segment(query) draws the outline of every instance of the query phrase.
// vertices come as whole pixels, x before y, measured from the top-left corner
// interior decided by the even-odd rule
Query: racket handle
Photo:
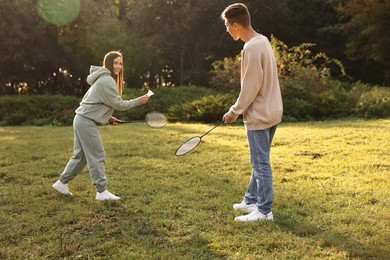
[[[208,131],[199,138],[201,138],[209,133],[217,127],[224,123],[223,119],[221,122],[220,122]]]

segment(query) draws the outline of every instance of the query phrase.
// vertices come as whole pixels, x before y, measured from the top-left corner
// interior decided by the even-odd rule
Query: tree
[[[45,22],[39,17],[35,11],[36,7],[34,1],[19,1],[5,0],[0,2],[0,12],[2,19],[0,19],[0,56],[2,57],[0,63],[0,94],[4,93],[13,94],[23,91],[28,91],[32,93],[40,93],[44,91],[54,91],[55,85],[49,84],[49,79],[53,80],[53,73],[61,67],[61,63],[63,52],[57,41],[57,28]]]
[[[102,1],[84,0],[82,2],[80,16],[71,26],[65,27],[59,36],[59,41],[65,49],[67,66],[70,70],[75,72],[80,79],[84,82],[89,72],[90,65],[102,65],[103,55],[112,50],[120,50],[124,56],[125,80],[129,86],[140,86],[136,76],[141,68],[145,67],[142,57],[143,53],[143,44],[139,41],[139,37],[130,29],[126,25],[121,16],[121,7],[120,2],[111,0]]]
[[[339,2],[338,10],[340,14],[340,22],[339,26],[347,38],[346,41],[346,55],[352,60],[368,61],[368,66],[364,66],[360,71],[365,75],[370,64],[373,64],[377,72],[373,75],[378,79],[370,78],[373,82],[390,84],[390,30],[390,19],[389,15],[390,11],[390,1],[380,0],[345,0]]]
[[[173,0],[169,1],[151,0],[140,1],[134,0],[126,2],[125,18],[131,30],[135,31],[141,37],[146,49],[144,55],[145,58],[148,62],[148,71],[145,72],[149,75],[149,85],[156,85],[155,79],[161,78],[161,74],[167,69],[171,71],[169,80],[176,84],[185,84],[208,85],[209,80],[208,76],[208,72],[211,68],[211,63],[229,53],[230,46],[225,44],[226,34],[223,23],[220,19],[220,15],[227,2],[220,0],[216,1],[202,0],[195,1],[185,0]]]

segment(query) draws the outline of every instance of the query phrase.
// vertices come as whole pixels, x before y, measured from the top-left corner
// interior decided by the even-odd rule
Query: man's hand
[[[231,124],[235,122],[236,122],[236,121],[238,117],[238,115],[233,115],[232,117],[230,112],[228,112],[223,116],[223,120],[225,124]]]

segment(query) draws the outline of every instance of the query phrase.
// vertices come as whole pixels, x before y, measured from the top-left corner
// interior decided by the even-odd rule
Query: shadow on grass
[[[208,246],[210,242],[198,232],[193,232],[185,234],[171,235],[175,234],[177,227],[176,223],[153,217],[150,210],[140,208],[130,209],[128,204],[120,202],[100,202],[95,204],[93,217],[85,215],[77,217],[62,225],[62,232],[58,238],[58,245],[56,250],[48,255],[51,257],[76,257],[84,256],[109,258],[132,259],[139,257],[143,259],[173,259],[177,258],[196,259],[221,259],[225,257],[216,253]]]
[[[329,224],[324,228],[320,228],[325,224],[319,220],[313,223],[312,219],[309,221],[312,223],[305,222],[305,219],[314,214],[318,214],[318,212],[314,212],[315,209],[309,211],[305,207],[305,212],[297,210],[292,210],[296,213],[291,214],[291,210],[285,209],[279,209],[275,223],[285,232],[294,234],[294,235],[302,238],[311,240],[322,248],[331,248],[336,249],[339,251],[344,251],[348,253],[348,257],[354,258],[371,259],[388,259],[390,255],[390,249],[381,247],[382,246],[367,243],[367,245],[349,237],[352,235],[346,232],[344,233],[336,231]],[[290,203],[298,208],[299,202],[290,201]],[[284,196],[289,196],[287,190]]]

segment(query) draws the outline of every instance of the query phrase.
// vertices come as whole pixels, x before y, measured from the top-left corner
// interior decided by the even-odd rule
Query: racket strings
[[[176,154],[178,156],[186,154],[193,150],[193,149],[197,147],[201,140],[201,138],[199,137],[194,137],[192,138],[191,138],[186,141],[177,149]]]
[[[161,113],[157,112],[150,112],[146,117],[145,122],[151,127],[158,128],[162,127],[166,125],[168,121],[165,115]]]

